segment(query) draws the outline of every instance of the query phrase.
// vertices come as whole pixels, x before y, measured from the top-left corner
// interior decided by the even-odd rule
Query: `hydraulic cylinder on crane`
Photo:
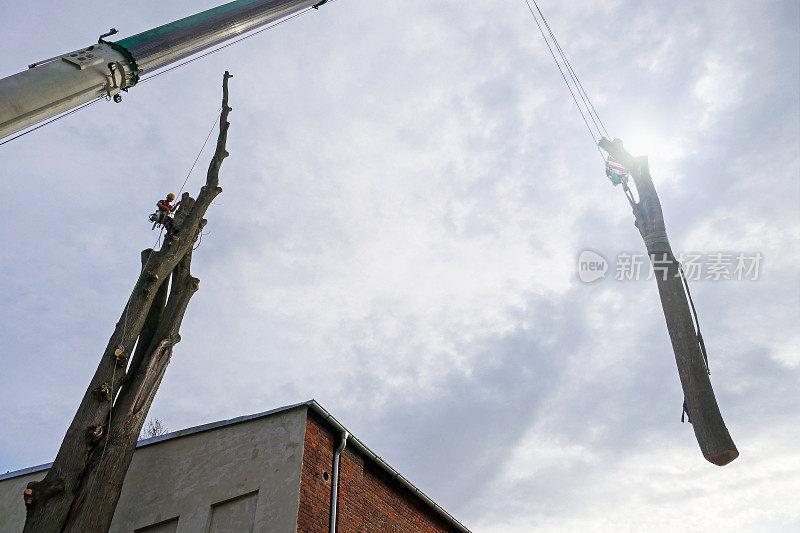
[[[304,10],[324,4],[327,0],[237,0],[115,42],[105,39],[117,33],[114,29],[100,38],[98,43],[30,65],[28,70],[0,80],[0,139],[101,97],[122,101],[120,91],[126,91],[136,85],[142,75],[172,64],[201,51]]]

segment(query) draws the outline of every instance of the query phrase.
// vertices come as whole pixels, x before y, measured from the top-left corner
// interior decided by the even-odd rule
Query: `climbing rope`
[[[217,111],[215,119],[210,130],[203,143],[188,172],[181,185],[178,195],[180,195],[185,187],[190,177],[205,149],[210,138],[213,133],[219,119],[220,114]],[[127,330],[128,309],[130,302],[130,296],[125,309],[125,316],[123,324],[123,333],[122,337],[123,343]],[[153,247],[154,251],[159,246],[164,229],[163,224]],[[142,272],[144,272],[152,256],[151,253],[142,268]]]
[[[217,115],[211,128],[181,186],[179,194],[182,192],[198,161],[204,151],[209,140],[219,119],[219,112]],[[123,322],[123,329],[121,339],[121,343],[115,350],[124,350],[124,344],[127,333],[127,328],[130,302],[133,294],[131,294],[126,304]],[[113,411],[114,383],[117,361],[115,361],[111,384],[112,402],[109,411],[108,426],[110,430],[111,419]],[[164,230],[164,226],[162,226],[152,249],[156,250],[160,243]],[[145,272],[150,260],[155,252],[155,251],[149,255],[142,268],[142,273]]]
[[[216,126],[220,116],[220,112],[219,109],[216,113],[216,116],[211,128],[204,142],[182,184],[176,196],[176,197],[180,197],[186,184],[202,154]]]
[[[329,1],[336,1],[334,0],[325,0],[300,12],[265,27],[244,37],[184,62],[146,78],[142,79],[140,83],[146,82],[173,70],[177,69],[204,57],[208,56],[228,47],[238,43],[281,24],[307,13],[312,9],[318,9],[319,6]],[[208,143],[216,127],[220,117],[219,110],[215,112],[215,119],[200,149],[184,179],[177,194],[178,197],[183,191],[189,179]],[[126,305],[123,323],[122,342],[124,343],[125,337],[127,333],[127,326],[131,294]],[[111,385],[112,395],[112,403],[109,412],[108,426],[110,427],[111,419],[113,411],[113,390],[116,367],[116,360],[113,373]],[[164,230],[164,226],[162,226],[153,248],[155,250],[161,242],[161,238]],[[145,271],[154,252],[149,255],[142,268],[142,273],[146,272]],[[202,241],[202,231],[200,237],[200,242],[197,246],[198,248]],[[122,345],[118,348],[122,349]],[[103,452],[105,452],[105,444]]]
[[[110,434],[111,420],[113,411],[114,395],[113,385],[115,377],[117,364],[115,360],[112,372],[112,378],[110,388],[110,395],[111,395],[108,419],[107,423],[106,435],[105,435],[103,447],[98,465],[102,465]],[[96,484],[100,476],[96,475],[91,486],[89,493],[93,492]]]
[[[107,427],[103,448],[100,458],[99,464],[102,464],[106,450],[113,416],[113,411],[115,394],[114,385],[118,362],[117,357],[121,356],[116,354],[116,350],[124,350],[123,344],[127,333],[127,329],[129,310],[132,294],[126,303],[123,324],[121,343],[115,350],[115,358],[110,385],[111,402],[109,409],[108,419],[106,423]],[[219,112],[217,115],[211,128],[181,186],[179,193],[182,192],[203,152],[219,119]],[[157,249],[164,231],[163,225],[153,246],[153,250]],[[142,268],[142,273],[145,272],[150,260],[155,252],[155,251],[149,255]]]

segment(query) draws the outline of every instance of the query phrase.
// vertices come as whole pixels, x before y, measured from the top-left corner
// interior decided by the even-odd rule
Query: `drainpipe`
[[[350,435],[346,430],[343,431],[341,443],[334,453],[332,480],[331,508],[330,525],[330,533],[336,533],[337,513],[339,475],[340,457],[347,444],[347,440]]]

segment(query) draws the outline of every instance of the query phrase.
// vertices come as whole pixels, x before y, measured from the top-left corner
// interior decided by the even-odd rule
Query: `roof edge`
[[[385,473],[398,482],[421,500],[448,523],[463,533],[471,533],[469,529],[398,472],[350,432],[343,425],[315,400],[311,400],[263,412],[200,425],[138,441],[136,448],[150,446],[161,442],[258,419],[305,406],[341,433],[348,432],[348,443],[352,445],[369,459],[380,467]],[[53,464],[52,462],[10,472],[0,475],[0,481],[48,470]]]
[[[0,481],[12,478],[39,472],[45,470],[47,470],[54,464],[51,462],[14,471],[10,471],[4,474],[0,474]]]
[[[350,436],[346,440],[380,467],[391,477],[413,493],[447,522],[458,530],[464,533],[471,533],[470,530],[403,476],[350,432],[314,399],[307,402],[308,407],[341,433],[347,432]]]
[[[240,423],[265,417],[308,405],[308,401],[281,407],[267,411],[255,414],[242,416],[234,418],[200,425],[137,441],[136,448],[149,446],[164,441],[183,437],[226,426]],[[0,474],[0,481],[14,478],[49,469],[54,464],[51,462],[14,471],[10,471],[4,474]]]

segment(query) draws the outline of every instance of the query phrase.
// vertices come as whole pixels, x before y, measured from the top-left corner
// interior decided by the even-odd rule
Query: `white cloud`
[[[708,128],[722,114],[741,102],[741,91],[747,76],[747,71],[742,65],[735,63],[731,64],[731,56],[726,54],[707,58],[703,66],[703,73],[695,83],[693,89],[693,95],[702,105],[702,114],[698,123],[701,128]]]
[[[192,266],[202,281],[153,411],[174,429],[315,397],[431,496],[477,531],[716,531],[729,522],[730,531],[784,530],[798,519],[791,497],[797,490],[796,425],[797,338],[798,136],[797,8],[778,2],[769,6],[615,2],[540,3],[610,130],[649,158],[676,251],[763,250],[765,275],[758,283],[704,283],[693,287],[711,357],[718,398],[743,457],[721,471],[702,462],[688,426],[679,426],[680,390],[654,284],[605,281],[586,287],[575,278],[576,255],[588,246],[608,255],[642,249],[627,203],[605,178],[601,161],[522,2],[341,1],[130,91],[122,105],[98,105],[1,148],[6,210],[0,230],[4,275],[0,283],[0,348],[2,352],[0,464],[10,469],[50,460],[138,271],[138,253],[155,239],[146,218],[157,198],[181,183],[214,117],[222,70],[233,70],[230,152],[222,171],[223,193],[209,213],[209,228]],[[122,16],[130,33],[198,9],[215,3],[145,1],[122,7],[93,0],[77,9],[34,1],[38,25],[55,29],[43,39],[4,36],[3,74],[71,46]],[[33,17],[24,6],[0,7],[9,28],[31,28]],[[188,185],[195,193],[207,161],[207,152]]]

